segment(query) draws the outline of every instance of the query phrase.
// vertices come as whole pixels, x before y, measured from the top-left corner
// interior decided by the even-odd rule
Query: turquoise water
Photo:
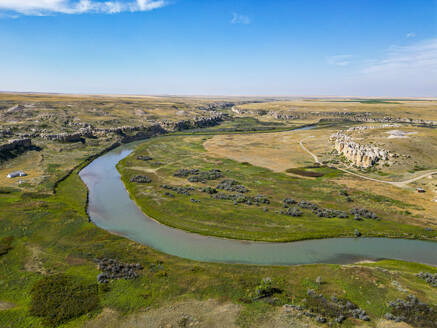
[[[350,263],[362,260],[373,260],[386,258],[425,263],[437,266],[437,243],[427,241],[380,238],[335,238],[284,243],[272,243],[243,241],[203,236],[176,229],[161,224],[144,215],[131,199],[122,182],[115,166],[119,161],[129,155],[139,142],[121,146],[103,155],[92,162],[80,172],[80,176],[89,188],[89,214],[93,222],[98,226],[111,232],[116,233],[165,253],[193,260],[212,262],[239,263],[266,265],[289,265],[315,263]]]

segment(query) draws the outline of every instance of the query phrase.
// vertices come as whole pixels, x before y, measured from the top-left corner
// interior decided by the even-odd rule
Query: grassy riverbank
[[[59,185],[57,194],[49,196],[35,193],[30,194],[6,189],[0,195],[0,238],[13,237],[10,250],[0,257],[0,323],[2,327],[44,327],[42,319],[29,314],[31,300],[30,293],[35,283],[47,275],[62,273],[83,284],[93,284],[99,271],[92,259],[103,257],[115,258],[119,261],[131,263],[140,262],[144,267],[138,279],[129,281],[122,280],[110,282],[105,288],[99,288],[99,304],[92,312],[73,319],[61,327],[82,327],[88,323],[90,327],[118,327],[135,316],[138,325],[146,323],[149,315],[180,302],[199,302],[203,304],[209,299],[218,299],[220,304],[228,304],[230,317],[244,327],[262,326],[273,320],[279,320],[278,313],[281,304],[294,302],[300,304],[305,297],[307,288],[313,288],[327,295],[335,293],[352,301],[367,311],[374,322],[386,312],[388,300],[404,295],[390,284],[393,279],[428,303],[437,302],[436,295],[431,287],[413,274],[419,271],[436,272],[434,268],[394,261],[352,266],[328,265],[309,265],[289,267],[268,267],[199,263],[165,255],[123,238],[112,235],[88,223],[84,208],[86,203],[86,188],[77,175],[73,174]],[[281,290],[274,305],[251,299],[257,285],[264,277],[271,277],[275,287]],[[354,319],[347,319],[345,328],[359,322]],[[324,283],[320,285],[315,283],[316,276],[322,276]],[[180,313],[174,312],[174,317],[180,319]],[[386,266],[390,271],[381,270]],[[198,312],[192,315],[203,315]]]
[[[152,139],[144,142],[129,156],[119,163],[118,168],[129,192],[144,212],[163,224],[197,233],[222,237],[249,240],[278,241],[289,241],[318,238],[354,236],[355,228],[365,236],[376,236],[431,239],[436,237],[435,231],[426,231],[423,227],[409,224],[408,210],[418,207],[413,203],[402,202],[388,197],[365,193],[351,188],[346,190],[341,186],[333,182],[332,178],[341,176],[342,172],[331,169],[317,168],[305,169],[318,173],[319,177],[315,178],[302,177],[273,172],[268,169],[223,158],[214,157],[203,148],[203,143],[210,138],[206,136],[173,136]],[[300,209],[302,216],[294,217],[281,213],[284,209],[283,200],[287,198],[291,198],[299,202],[303,200],[317,205],[321,208],[343,211],[349,214],[348,218],[333,218],[319,217],[309,209]],[[189,176],[179,177],[173,175],[181,169],[197,169],[201,172],[217,169],[221,169],[221,177],[213,180],[206,179],[202,182],[189,182]],[[242,194],[216,189],[217,194],[210,194],[201,190],[209,187],[214,189],[223,179],[233,179],[250,191]],[[360,221],[354,220],[350,212],[353,207],[365,208],[374,212],[380,219],[364,219]],[[248,198],[249,202],[219,199],[213,198],[218,194],[225,195],[235,194]],[[131,182],[132,177],[137,175],[148,176],[152,183],[143,183]],[[258,194],[267,198],[269,203],[257,203],[253,200]],[[178,189],[188,188],[194,188],[186,193],[179,193]],[[151,160],[143,161],[141,157],[149,156]],[[163,184],[174,189],[162,188]]]
[[[437,304],[436,289],[414,275],[421,271],[435,273],[437,268],[419,264],[394,261],[340,265],[321,264],[278,267],[201,263],[163,254],[148,247],[109,233],[89,223],[86,213],[87,189],[75,171],[57,185],[57,193],[51,193],[55,184],[71,170],[120,139],[116,134],[97,138],[87,138],[84,142],[63,143],[38,139],[33,141],[43,150],[27,152],[2,164],[0,183],[0,328],[47,328],[47,318],[34,316],[39,313],[58,318],[62,315],[70,315],[59,328],[126,328],[194,326],[204,328],[322,326],[312,319],[286,312],[282,307],[285,303],[304,305],[309,287],[329,298],[334,295],[349,300],[367,312],[372,321],[366,322],[348,317],[342,327],[381,327],[390,301],[412,294],[428,304]],[[431,238],[435,233],[424,231],[423,227],[408,225],[409,212],[421,212],[421,203],[397,198],[393,195],[358,190],[352,185],[347,191],[353,202],[349,203],[334,179],[347,179],[341,172],[323,168],[308,168],[308,155],[299,153],[298,143],[286,143],[286,151],[294,154],[298,161],[285,163],[282,172],[289,168],[322,173],[322,177],[310,178],[271,171],[256,164],[241,163],[216,155],[210,156],[202,145],[213,137],[200,135],[204,133],[216,134],[235,133],[233,143],[239,143],[245,132],[263,139],[272,147],[272,134],[263,132],[288,130],[300,124],[311,124],[321,117],[305,121],[279,121],[264,117],[232,117],[220,125],[197,131],[199,136],[162,137],[149,140],[119,167],[131,194],[146,212],[167,224],[201,233],[236,238],[279,241],[349,235],[357,228],[365,235],[377,234],[413,238]],[[18,103],[24,106],[21,110],[4,114],[1,129],[10,128],[17,133],[28,133],[32,128],[47,130],[52,133],[77,131],[76,125],[64,126],[68,121],[89,123],[99,128],[112,128],[160,119],[179,120],[205,114],[199,106],[206,106],[213,100],[207,99],[188,100],[184,98],[116,98],[2,94],[0,108],[7,110]],[[185,178],[173,177],[174,170],[197,167],[204,170],[219,168],[227,178],[236,179],[247,187],[251,196],[261,193],[271,200],[270,204],[257,206],[212,199],[209,195],[196,191],[190,196],[175,193],[175,198],[167,198],[159,185],[163,183],[179,186],[190,184]],[[283,210],[282,201],[285,197],[314,202],[321,206],[345,210],[357,205],[374,210],[383,221],[319,218],[306,209],[302,217],[293,218],[275,212]],[[137,280],[112,280],[106,285],[95,286],[99,270],[95,260],[104,257],[127,263],[139,263],[144,269],[139,270]],[[262,279],[271,277],[275,295],[257,300],[256,291]],[[153,183],[140,186],[128,182],[131,175],[148,175]],[[17,179],[7,179],[6,174],[20,168],[29,174],[20,185]],[[151,155],[155,159],[145,162],[135,160],[137,154]],[[220,180],[192,184],[197,187],[216,186]],[[339,129],[352,123],[338,121],[332,128]],[[249,142],[259,154],[261,146],[252,138]],[[143,191],[151,201],[158,202],[149,204],[140,196]],[[269,148],[263,155],[277,160]],[[45,308],[44,293],[52,303]],[[38,296],[35,307],[32,294]],[[223,140],[216,137],[216,146]],[[315,283],[320,275],[322,283]],[[80,299],[85,294],[88,302]],[[195,204],[191,198],[202,201]]]

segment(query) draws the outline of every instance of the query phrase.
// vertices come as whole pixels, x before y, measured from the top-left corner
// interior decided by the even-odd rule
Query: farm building
[[[12,178],[19,177],[27,176],[27,174],[23,171],[14,171],[16,172],[12,172],[7,175],[8,178]]]

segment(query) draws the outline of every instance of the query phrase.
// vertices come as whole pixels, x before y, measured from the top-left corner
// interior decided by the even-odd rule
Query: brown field
[[[247,162],[253,165],[268,168],[275,172],[283,172],[289,168],[305,166],[314,163],[314,159],[299,146],[299,140],[306,139],[305,144],[319,155],[325,153],[328,146],[328,136],[335,130],[326,129],[307,130],[290,131],[275,133],[243,135],[217,135],[207,141],[203,144],[210,156],[221,158],[229,158],[241,162]],[[312,138],[308,137],[315,136]]]

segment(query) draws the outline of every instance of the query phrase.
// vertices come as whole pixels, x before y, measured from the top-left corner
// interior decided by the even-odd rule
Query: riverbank
[[[32,286],[44,276],[43,271],[52,274],[62,272],[77,280],[90,284],[94,282],[98,273],[93,258],[114,258],[123,262],[138,262],[145,267],[136,280],[128,281],[120,280],[112,282],[99,292],[100,306],[89,315],[80,316],[69,323],[67,327],[83,327],[86,322],[98,322],[102,309],[111,309],[115,322],[122,323],[126,316],[153,310],[159,313],[161,307],[176,304],[181,300],[199,300],[218,299],[227,304],[238,304],[238,309],[233,320],[238,321],[242,327],[259,327],[274,319],[284,303],[301,304],[309,287],[328,296],[334,294],[348,299],[367,311],[372,321],[376,322],[387,310],[387,303],[397,297],[403,297],[403,293],[390,284],[394,279],[411,292],[420,294],[423,302],[437,302],[436,296],[431,287],[413,274],[420,272],[437,272],[434,267],[397,261],[388,261],[348,266],[320,264],[282,267],[203,263],[166,255],[149,247],[132,242],[125,238],[113,235],[89,223],[83,210],[86,202],[86,187],[75,173],[59,184],[57,194],[46,198],[27,199],[24,203],[20,194],[0,194],[0,205],[7,201],[11,206],[0,214],[2,224],[1,237],[7,234],[16,236],[7,255],[0,257],[0,274],[2,281],[0,288],[0,301],[15,304],[13,308],[0,311],[0,323],[13,323],[15,327],[43,327],[40,318],[29,316],[28,309],[30,300],[28,296]],[[270,277],[275,287],[281,290],[276,303],[270,304],[263,301],[252,301],[250,296],[264,277]],[[352,318],[343,323],[348,327],[360,323]],[[323,284],[315,283],[317,276],[322,276]],[[181,315],[176,313],[178,321]]]
[[[302,179],[222,158],[210,158],[201,145],[207,137],[169,137],[150,139],[138,146],[134,153],[121,161],[117,166],[126,189],[143,212],[159,222],[172,227],[199,234],[234,239],[279,242],[338,237],[353,237],[357,228],[362,236],[419,239],[434,239],[436,234],[421,227],[407,224],[408,218],[404,211],[415,204],[404,203],[379,196],[377,202],[372,195],[348,189],[348,197],[355,201],[350,202],[346,196],[341,197],[342,188],[324,177],[313,179]],[[205,183],[191,183],[184,178],[173,177],[175,171],[188,167],[206,171],[219,168],[223,171],[224,178],[237,180],[252,192],[241,196],[249,197],[261,194],[269,200],[269,204],[249,204],[217,199],[212,195],[199,191],[205,187],[214,188],[219,181],[209,181]],[[368,219],[360,221],[353,220],[349,213],[349,219],[319,217],[311,211],[302,210],[302,217],[292,217],[283,214],[284,208],[282,200],[290,197],[298,201],[305,200],[324,208],[331,208],[348,213],[354,207],[368,207],[379,216],[381,220]],[[165,185],[194,189],[186,195],[162,188]],[[148,176],[153,182],[145,184],[134,183],[129,180],[136,175]],[[162,165],[149,164],[135,158],[139,156],[151,156]]]
[[[118,326],[130,317],[138,314],[159,313],[168,306],[177,306],[181,300],[199,300],[203,303],[209,299],[219,300],[221,304],[234,304],[237,310],[230,319],[241,327],[262,327],[282,317],[281,305],[286,304],[303,304],[308,288],[312,288],[327,296],[335,294],[356,304],[367,312],[371,319],[370,326],[375,325],[388,309],[387,305],[392,299],[404,297],[404,293],[391,284],[394,279],[405,289],[420,296],[422,302],[437,303],[436,296],[431,286],[414,275],[419,272],[437,272],[434,267],[397,261],[383,261],[372,264],[350,265],[317,264],[293,266],[258,266],[206,263],[188,260],[164,254],[151,248],[111,234],[89,223],[85,212],[87,188],[75,171],[59,184],[55,195],[28,195],[15,191],[0,194],[0,237],[13,236],[12,248],[7,254],[0,257],[0,302],[6,302],[14,306],[0,311],[0,324],[19,328],[32,326],[36,328],[44,327],[42,320],[29,314],[30,293],[35,283],[48,274],[65,273],[74,280],[87,284],[94,283],[99,272],[94,261],[95,258],[113,258],[126,263],[139,263],[145,268],[139,272],[139,278],[132,280],[114,280],[99,290],[99,306],[91,312],[71,319],[67,326],[76,328],[101,324],[102,315],[110,313],[111,325]],[[271,304],[262,300],[253,300],[253,294],[262,279],[270,276],[274,287],[281,291],[275,296],[277,301]],[[345,327],[361,324],[357,319],[349,318],[344,323]],[[163,315],[155,319],[164,324],[170,323],[168,318]],[[199,315],[199,327],[208,327],[207,323]],[[174,321],[182,320],[182,314],[174,312]],[[316,284],[317,276],[322,277],[323,284]],[[309,321],[312,325],[317,326],[316,321]],[[146,325],[150,321],[138,321]]]

